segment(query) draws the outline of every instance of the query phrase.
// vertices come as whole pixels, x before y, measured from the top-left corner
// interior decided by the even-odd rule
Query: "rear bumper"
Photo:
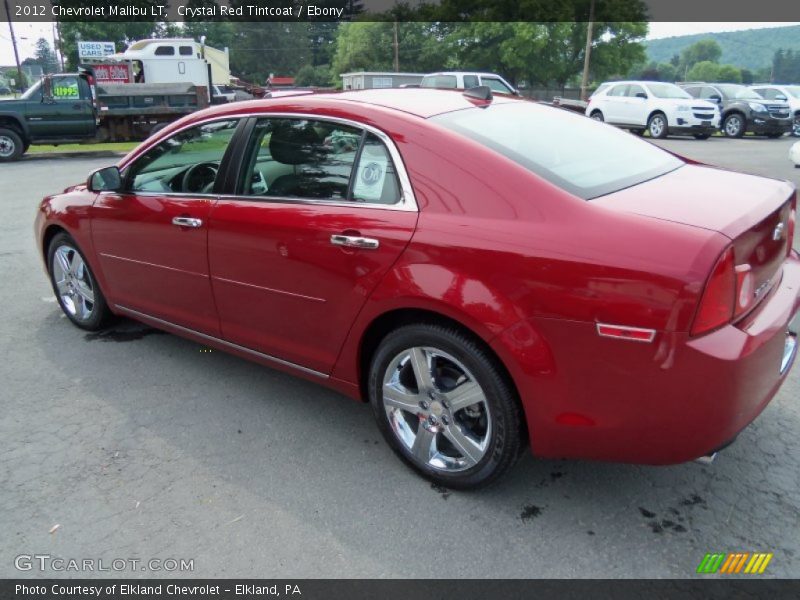
[[[683,333],[658,333],[653,343],[648,344],[598,337],[595,324],[542,319],[530,322],[540,340],[547,340],[547,352],[527,353],[522,359],[530,362],[515,371],[528,423],[532,451],[539,456],[579,458],[653,464],[667,464],[685,462],[707,454],[727,444],[759,415],[781,386],[795,359],[796,345],[789,350],[786,339],[795,339],[800,323],[800,261],[795,253],[785,264],[781,283],[746,321],[694,339]]]

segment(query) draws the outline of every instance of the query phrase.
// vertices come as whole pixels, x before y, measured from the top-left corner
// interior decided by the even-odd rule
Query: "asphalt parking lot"
[[[107,571],[104,576],[495,578],[499,577],[691,577],[706,552],[758,551],[775,553],[765,577],[800,577],[800,370],[797,366],[772,404],[711,467],[694,463],[664,468],[539,459],[526,455],[503,482],[482,492],[462,493],[436,489],[403,466],[380,438],[368,407],[301,380],[127,321],[102,334],[87,335],[62,318],[40,264],[31,233],[34,211],[40,197],[83,179],[90,170],[111,163],[109,158],[27,158],[17,163],[0,165],[3,217],[0,226],[0,302],[6,314],[2,321],[0,377],[3,414],[0,423],[0,577],[41,576],[39,570],[17,571],[16,556],[42,554],[69,559],[194,559],[194,572]],[[792,138],[777,140],[666,140],[658,144],[702,161],[788,179],[800,187],[800,169],[793,169],[787,157]],[[80,573],[46,571],[46,576],[76,576]]]

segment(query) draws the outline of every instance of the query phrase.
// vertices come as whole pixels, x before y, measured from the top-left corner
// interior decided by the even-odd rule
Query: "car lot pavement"
[[[110,159],[52,158],[0,165],[3,217],[0,224],[0,304],[5,310],[0,338],[0,375],[3,415],[0,419],[0,577],[41,576],[38,571],[17,572],[13,560],[20,554],[47,554],[59,558],[194,559],[194,571],[181,573],[122,571],[103,576],[302,577],[603,577],[692,577],[705,552],[759,551],[775,553],[765,576],[800,577],[800,368],[795,368],[778,396],[756,422],[710,466],[693,463],[664,468],[538,459],[526,455],[502,482],[489,490],[467,494],[436,489],[403,466],[380,439],[369,409],[312,384],[129,322],[95,336],[77,330],[59,312],[33,246],[32,221],[39,198],[80,180]],[[777,140],[665,140],[659,145],[704,161],[799,181],[786,156],[791,139]],[[48,576],[78,576],[82,574],[47,571]]]

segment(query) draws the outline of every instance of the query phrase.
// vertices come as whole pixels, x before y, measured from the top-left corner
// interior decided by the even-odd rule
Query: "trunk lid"
[[[795,204],[795,188],[787,182],[729,171],[706,166],[686,165],[659,178],[592,200],[593,204],[612,210],[628,212],[687,225],[721,233],[732,241],[737,272],[752,273],[753,307],[763,298],[778,279],[781,266],[792,242],[789,238],[789,219]]]

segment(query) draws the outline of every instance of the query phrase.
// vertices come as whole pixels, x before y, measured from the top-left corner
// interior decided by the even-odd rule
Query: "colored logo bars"
[[[698,567],[696,572],[702,574],[712,574],[716,573],[725,574],[760,574],[764,573],[773,556],[773,553],[756,553],[740,552],[738,553],[706,553]]]

